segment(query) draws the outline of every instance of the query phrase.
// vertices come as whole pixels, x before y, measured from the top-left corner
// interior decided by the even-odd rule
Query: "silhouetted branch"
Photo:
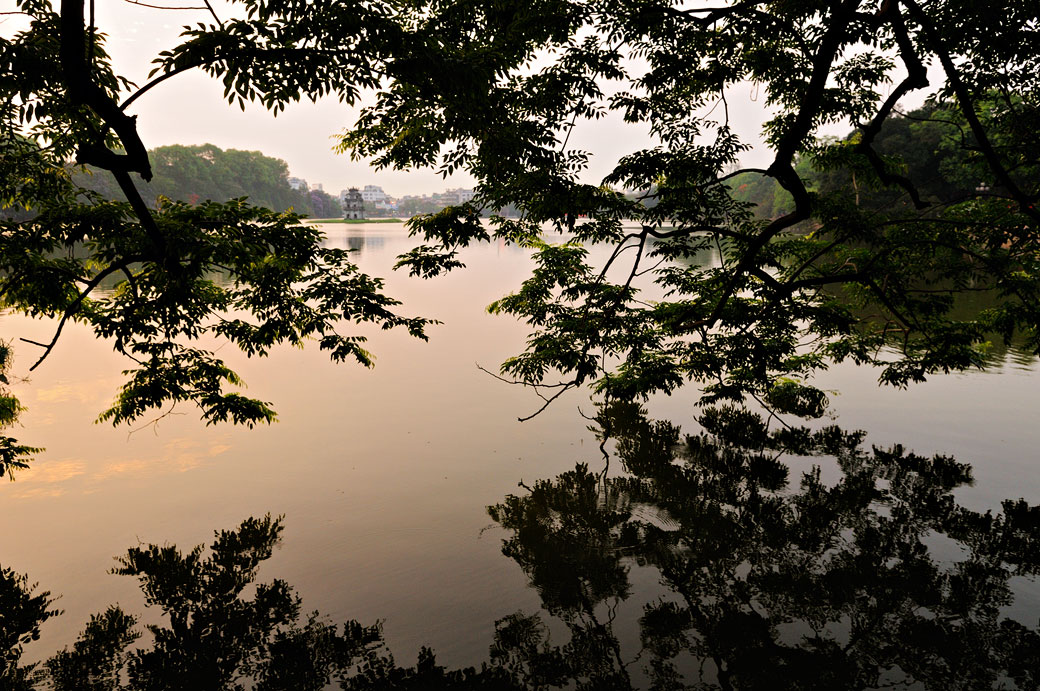
[[[989,139],[988,133],[975,112],[974,101],[949,53],[937,33],[932,22],[915,0],[901,0],[912,12],[922,27],[930,48],[938,57],[966,120],[979,145],[979,149],[986,159],[997,180],[1011,195],[1018,204],[1022,212],[1040,224],[1040,212],[1032,205],[1036,198],[1025,193],[1010,176]]]
[[[122,267],[113,265],[101,271],[91,279],[77,297],[65,310],[59,322],[54,335],[48,345],[26,339],[20,340],[45,348],[45,352],[40,357],[29,369],[30,372],[35,370],[47,357],[55,346],[68,319],[74,316],[83,301],[106,277],[122,269]]]
[[[907,76],[894,89],[869,124],[862,128],[863,135],[857,149],[866,156],[880,179],[886,184],[897,184],[907,192],[917,209],[927,208],[930,204],[921,200],[918,190],[908,178],[891,172],[871,145],[880,132],[885,122],[900,99],[911,91],[928,86],[927,71],[914,49],[896,2],[892,2],[885,14],[894,32],[899,49],[900,56],[907,70]]]

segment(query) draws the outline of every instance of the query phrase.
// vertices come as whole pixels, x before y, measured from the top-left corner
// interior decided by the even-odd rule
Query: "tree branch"
[[[744,251],[718,301],[709,316],[702,322],[709,327],[717,323],[727,303],[734,293],[741,278],[755,265],[760,251],[781,231],[809,218],[811,214],[811,199],[803,183],[792,165],[794,157],[802,143],[811,131],[813,123],[822,104],[824,93],[833,62],[836,58],[848,25],[861,0],[846,0],[833,11],[830,25],[822,38],[812,66],[812,72],[802,104],[792,124],[777,144],[775,159],[766,171],[794,198],[795,208],[792,212],[773,221],[753,239]]]
[[[863,134],[857,149],[866,156],[880,179],[887,185],[897,184],[907,192],[917,209],[928,208],[930,204],[921,200],[918,190],[908,178],[891,172],[871,145],[899,100],[910,91],[928,87],[927,70],[914,50],[898,7],[898,2],[893,0],[885,13],[895,35],[901,58],[907,70],[907,77],[899,83],[889,96],[868,125],[861,127]]]
[[[910,10],[921,25],[932,52],[938,57],[959,104],[962,112],[979,144],[980,150],[1000,184],[1007,189],[1022,211],[1036,222],[1040,224],[1040,212],[1035,207],[1036,196],[1027,195],[1009,175],[989,139],[988,133],[976,114],[973,99],[961,77],[949,53],[945,48],[931,21],[915,0],[902,0]]]
[[[86,297],[108,276],[117,271],[121,270],[121,266],[112,265],[95,275],[72,303],[65,309],[57,327],[54,335],[48,345],[22,338],[24,342],[44,347],[45,351],[35,363],[29,368],[30,372],[34,371],[48,356],[56,344],[67,321],[76,313]]]
[[[93,83],[87,56],[94,46],[87,46],[84,11],[84,0],[61,0],[60,33],[60,60],[64,81],[70,100],[75,104],[90,108],[102,121],[116,132],[126,153],[117,155],[99,142],[82,145],[77,155],[77,162],[92,164],[110,170],[120,169],[127,172],[137,172],[148,182],[152,177],[147,151],[136,130],[136,118],[123,113],[112,99],[99,87]]]

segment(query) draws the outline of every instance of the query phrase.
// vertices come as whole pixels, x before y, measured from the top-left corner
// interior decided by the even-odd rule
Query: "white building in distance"
[[[446,190],[438,196],[443,203],[452,204],[461,204],[470,201],[475,197],[473,189],[456,188]]]
[[[287,181],[290,187],[296,190],[305,191],[309,189],[307,181],[301,178],[297,177],[288,177]]]
[[[366,202],[374,203],[379,202],[385,202],[387,199],[387,195],[380,186],[372,185],[366,185],[361,191],[362,199]]]

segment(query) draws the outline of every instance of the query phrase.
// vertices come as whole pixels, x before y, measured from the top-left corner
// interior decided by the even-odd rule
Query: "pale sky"
[[[291,105],[276,118],[259,105],[247,103],[245,112],[223,100],[221,83],[197,70],[173,77],[143,96],[131,108],[138,117],[138,129],[147,148],[171,144],[213,144],[222,148],[256,150],[287,161],[291,175],[324,185],[326,191],[334,194],[344,188],[376,183],[392,196],[438,192],[448,187],[472,187],[473,179],[462,173],[445,180],[432,170],[375,172],[365,161],[351,161],[349,156],[332,153],[333,136],[352,123],[357,111],[332,99]],[[131,4],[128,0],[96,0],[96,19],[99,30],[108,35],[107,47],[117,72],[140,84],[146,83],[151,61],[160,51],[176,45],[183,24],[212,21],[205,10],[159,10]],[[652,144],[642,128],[623,123],[619,115],[579,124],[568,145],[592,152],[592,162],[584,181],[598,183],[621,156]],[[749,83],[735,86],[729,95],[731,123],[746,142],[758,141],[761,124],[767,117],[760,97],[753,98],[755,90]],[[769,153],[760,147],[744,155],[743,166],[759,166],[768,163]],[[25,24],[19,17],[6,17],[0,24],[0,34],[11,35]],[[242,8],[216,0],[215,11],[223,18]],[[183,7],[198,4],[196,0],[147,0],[152,3]],[[0,0],[0,11],[15,10],[14,0]]]

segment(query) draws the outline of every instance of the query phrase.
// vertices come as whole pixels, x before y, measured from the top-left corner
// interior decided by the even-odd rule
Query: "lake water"
[[[430,646],[448,667],[485,661],[497,620],[516,611],[539,612],[544,594],[501,548],[509,532],[493,523],[486,509],[540,479],[550,479],[582,462],[603,467],[597,442],[582,414],[594,412],[587,393],[573,392],[527,423],[516,421],[541,405],[531,391],[503,383],[482,372],[522,349],[525,328],[508,318],[487,315],[485,305],[516,287],[532,265],[525,251],[495,243],[469,249],[464,256],[469,268],[426,282],[390,271],[397,255],[415,244],[397,224],[325,225],[329,245],[354,248],[363,271],[387,278],[387,291],[404,302],[403,312],[440,319],[427,344],[397,333],[370,332],[375,369],[333,364],[315,347],[277,350],[268,359],[248,361],[229,348],[220,352],[245,379],[251,395],[273,402],[280,421],[267,428],[204,427],[187,405],[137,431],[92,423],[116,392],[125,363],[86,331],[70,327],[46,363],[15,391],[28,408],[14,434],[20,441],[47,448],[31,469],[0,485],[5,530],[0,533],[0,561],[58,595],[64,615],[45,623],[42,639],[28,648],[28,659],[43,658],[72,641],[89,615],[116,601],[131,612],[144,613],[143,599],[134,580],[107,574],[115,556],[140,543],[172,543],[184,547],[211,541],[214,530],[235,527],[245,516],[284,514],[284,540],[259,579],[285,578],[302,595],[305,611],[318,610],[337,620],[382,621],[387,642],[400,663],[411,663],[420,646]],[[924,455],[943,452],[973,466],[974,484],[954,490],[957,501],[973,511],[1000,510],[1000,501],[1013,497],[1040,504],[1036,449],[1040,447],[1040,375],[1032,359],[1005,353],[990,371],[941,376],[903,392],[878,388],[874,372],[841,365],[821,377],[843,428],[869,430],[868,445],[901,444]],[[637,656],[642,605],[660,596],[660,571],[626,563],[632,592],[612,625],[629,658]],[[1033,628],[1040,617],[1040,590],[1030,578],[1011,578],[1014,600],[1001,611]],[[695,391],[652,400],[651,414],[689,427]],[[9,315],[4,317],[5,337],[48,340],[50,324]],[[28,345],[17,343],[14,376],[24,376],[35,355]],[[823,481],[834,482],[841,476],[835,465],[823,465]],[[794,459],[795,471],[807,469],[811,461]],[[958,552],[937,538],[934,549]]]

